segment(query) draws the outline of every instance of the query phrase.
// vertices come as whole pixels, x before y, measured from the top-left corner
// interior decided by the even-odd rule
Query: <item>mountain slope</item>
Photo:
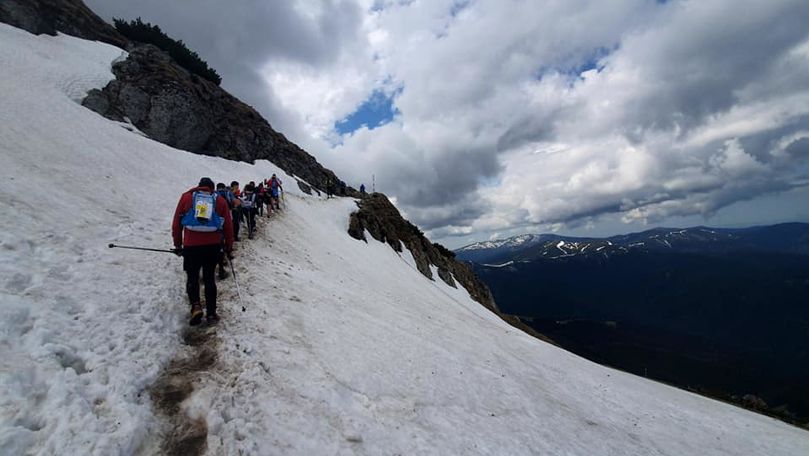
[[[809,255],[809,223],[784,223],[779,225],[734,229],[701,227],[685,228],[657,228],[642,232],[603,238],[589,238],[562,236],[547,234],[523,234],[506,239],[475,243],[455,250],[460,260],[495,266],[508,262],[523,262],[544,259],[557,259],[577,256],[607,258],[614,255],[661,252],[702,253],[761,252]]]
[[[489,245],[474,245],[458,253],[459,258],[488,258],[493,264],[475,265],[476,273],[487,283],[504,313],[519,316],[520,320],[567,349],[602,363],[727,400],[803,425],[809,425],[809,354],[805,349],[809,325],[809,224],[792,223],[742,229],[719,229],[700,227],[685,229],[658,229],[604,239],[558,238],[510,250],[500,247],[508,242],[499,240]]]
[[[408,250],[399,255],[383,243],[357,241],[347,234],[349,215],[356,207],[351,199],[323,200],[296,192],[287,195],[287,211],[262,225],[257,239],[238,246],[236,265],[246,311],[241,313],[233,288],[221,282],[223,323],[216,331],[217,353],[211,367],[197,374],[194,391],[180,409],[206,429],[207,454],[638,454],[747,454],[792,455],[809,452],[809,433],[777,421],[595,364],[516,331],[457,288],[423,278]],[[10,261],[0,262],[0,399],[0,454],[150,454],[167,430],[147,391],[171,358],[190,350],[182,340],[186,309],[181,262],[173,256],[109,250],[107,242],[168,246],[170,218],[178,195],[205,174],[218,181],[258,179],[280,169],[260,159],[254,165],[186,153],[148,139],[79,105],[82,94],[111,80],[111,62],[122,57],[121,49],[64,36],[35,36],[0,23],[0,86],[5,106],[0,112],[0,211],[11,216],[0,219],[1,250]]]
[[[128,50],[128,55],[113,64],[112,71],[115,77],[102,86],[93,88],[81,101],[85,106],[113,120],[129,123],[152,139],[173,147],[197,153],[250,162],[260,159],[269,160],[293,177],[303,191],[310,192],[312,187],[325,190],[328,183],[340,182],[335,174],[318,163],[316,159],[277,131],[254,109],[215,84],[191,73],[158,48],[129,40],[95,14],[80,0],[6,0],[0,4],[0,21],[22,28],[32,33],[54,35],[58,32],[86,39],[101,41]],[[338,185],[334,188],[338,194],[354,194],[355,190]]]

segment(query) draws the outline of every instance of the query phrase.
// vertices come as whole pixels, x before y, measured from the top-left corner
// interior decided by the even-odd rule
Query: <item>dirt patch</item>
[[[160,411],[167,415],[171,416],[176,415],[179,411],[180,405],[193,391],[193,384],[188,378],[178,375],[172,375],[159,378],[152,386],[150,390],[153,402]]]
[[[150,395],[157,411],[167,419],[170,430],[164,435],[161,450],[163,454],[191,456],[204,454],[207,444],[207,424],[203,419],[194,420],[183,414],[181,404],[194,392],[194,385],[199,379],[201,373],[210,369],[216,364],[218,341],[214,328],[187,328],[183,334],[183,340],[188,349],[183,351],[179,356],[170,362],[149,389]]]
[[[212,338],[215,339],[213,330],[209,328],[187,328],[182,335],[184,344],[188,346],[197,347],[210,342]]]
[[[186,422],[174,428],[171,434],[165,439],[162,449],[166,455],[176,456],[201,455],[205,450],[207,446],[207,425],[204,420],[186,420]]]

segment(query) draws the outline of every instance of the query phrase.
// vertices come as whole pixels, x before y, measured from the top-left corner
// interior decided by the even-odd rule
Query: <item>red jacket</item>
[[[205,232],[192,231],[182,227],[181,220],[186,213],[190,210],[193,202],[193,193],[197,191],[212,192],[208,187],[195,187],[186,192],[181,196],[175,211],[172,226],[172,234],[175,248],[207,245],[218,245],[223,242],[223,234],[225,251],[232,251],[233,241],[233,229],[231,213],[226,199],[221,196],[217,196],[216,203],[216,213],[224,219],[223,231]]]

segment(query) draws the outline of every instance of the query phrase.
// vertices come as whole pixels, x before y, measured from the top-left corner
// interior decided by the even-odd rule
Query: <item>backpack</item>
[[[216,211],[216,199],[219,195],[199,191],[192,194],[192,204],[190,210],[181,218],[181,223],[187,230],[199,232],[212,232],[221,230],[225,221]]]
[[[227,201],[229,208],[233,209],[233,195],[231,191],[227,189],[222,189],[224,190],[219,190],[216,192],[218,195],[223,197]]]
[[[245,193],[243,194],[242,203],[242,207],[246,209],[251,209],[255,206],[256,200],[256,194],[254,193]]]

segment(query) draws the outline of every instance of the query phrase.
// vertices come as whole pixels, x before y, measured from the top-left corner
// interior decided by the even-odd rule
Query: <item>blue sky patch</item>
[[[603,65],[599,65],[600,60],[610,54],[610,49],[603,47],[601,47],[596,49],[582,61],[580,62],[578,66],[573,67],[570,72],[571,73],[577,76],[587,71],[595,69],[599,71],[603,70]]]
[[[455,18],[457,15],[468,7],[469,7],[472,2],[471,0],[462,0],[458,1],[454,1],[452,5],[450,11],[450,15]]]
[[[610,54],[619,47],[616,45],[611,48],[605,47],[599,47],[594,49],[590,52],[576,59],[572,59],[565,64],[557,66],[543,66],[536,72],[536,79],[542,79],[543,76],[550,73],[560,74],[568,76],[574,80],[579,78],[582,73],[594,69],[600,72],[605,66],[599,63],[602,59]]]
[[[377,128],[390,122],[399,112],[393,104],[395,98],[401,91],[401,89],[388,94],[380,90],[376,90],[351,114],[343,119],[336,122],[334,126],[336,131],[341,135],[349,134],[365,126],[370,130]]]

